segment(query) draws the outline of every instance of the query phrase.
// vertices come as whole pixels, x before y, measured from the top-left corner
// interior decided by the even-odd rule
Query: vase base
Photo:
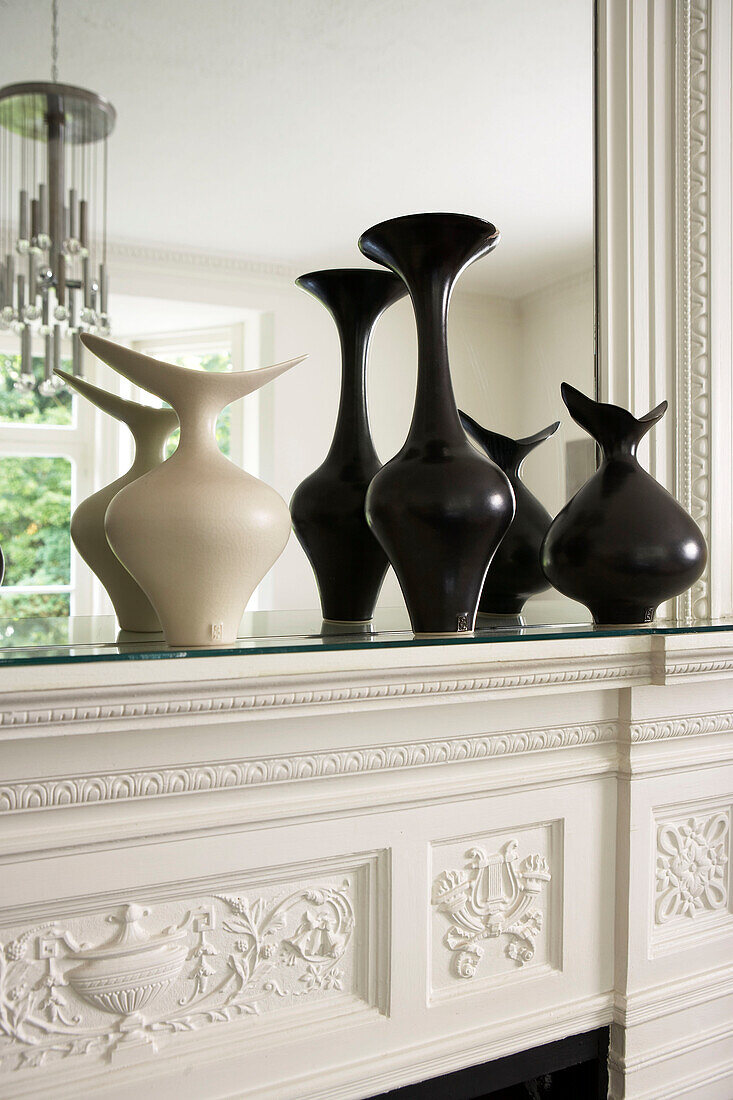
[[[364,619],[337,619],[324,617],[322,622],[337,625],[366,625],[372,623],[372,618]]]
[[[492,617],[507,616],[515,616],[520,614],[526,602],[526,597],[513,599],[493,600],[489,603],[483,603],[479,607],[478,614]]]
[[[417,639],[448,637],[470,637],[475,635],[475,630],[456,630],[458,631],[413,632],[413,637]]]
[[[589,606],[594,624],[599,627],[606,626],[612,626],[617,627],[647,625],[653,623],[657,608],[618,602],[592,606]]]

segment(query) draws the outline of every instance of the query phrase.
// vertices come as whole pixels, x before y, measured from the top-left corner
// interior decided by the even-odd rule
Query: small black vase
[[[594,401],[564,382],[560,392],[574,420],[594,437],[603,451],[602,465],[555,518],[542,546],[542,566],[548,579],[561,593],[588,606],[596,624],[638,624],[652,622],[659,604],[683,592],[695,582],[706,566],[707,548],[700,529],[673,497],[640,466],[635,455],[639,442],[667,409],[666,401],[638,420],[624,408]]]
[[[364,232],[358,244],[364,255],[394,270],[406,283],[414,306],[418,341],[418,378],[414,411],[407,439],[401,451],[377,473],[366,496],[366,513],[369,524],[383,546],[399,580],[415,634],[449,634],[473,630],[479,597],[487,568],[513,517],[515,500],[508,479],[490,459],[482,457],[468,441],[458,418],[450,377],[446,333],[449,298],[456,279],[469,264],[493,250],[500,236],[493,224],[468,215],[433,213],[404,216],[377,225]]]
[[[521,465],[532,450],[553,435],[559,426],[559,421],[529,437],[517,440],[496,433],[482,427],[466,413],[459,412],[464,429],[506,474],[514,492],[516,507],[514,518],[491,563],[487,572],[479,605],[479,613],[490,615],[519,615],[527,598],[550,587],[540,565],[540,551],[542,544],[553,518],[520,479]]]
[[[365,387],[368,346],[374,324],[386,308],[407,294],[402,280],[387,272],[358,269],[337,269],[308,273],[295,281],[327,307],[336,324],[340,336],[342,363],[340,404],[332,443],[324,463],[296,488],[290,506],[294,530],[309,559],[317,581],[324,621],[361,622],[371,620],[388,565],[387,557],[366,523],[364,503],[368,485],[381,466],[372,441],[368,420]]]

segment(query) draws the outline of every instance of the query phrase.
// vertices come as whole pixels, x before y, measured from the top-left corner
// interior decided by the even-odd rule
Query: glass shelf
[[[172,648],[166,645],[161,634],[127,634],[119,631],[114,617],[91,617],[0,619],[0,665],[36,665],[86,661],[135,660],[204,657],[385,648],[478,645],[500,642],[577,638],[733,631],[733,618],[689,621],[661,620],[642,626],[594,626],[590,621],[570,623],[562,620],[563,607],[553,615],[540,605],[533,607],[530,601],[522,618],[507,616],[492,618],[478,616],[476,632],[452,636],[413,637],[405,609],[378,609],[371,626],[353,626],[324,622],[318,611],[259,611],[245,614],[237,642],[227,646]]]

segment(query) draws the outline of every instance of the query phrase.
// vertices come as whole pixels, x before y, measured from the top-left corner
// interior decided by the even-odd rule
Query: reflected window
[[[21,358],[19,354],[0,351],[0,423],[5,424],[62,427],[71,427],[73,422],[73,402],[71,393],[66,389],[53,396],[43,396],[38,389],[38,384],[44,379],[44,360],[39,356],[32,356],[34,383],[32,388],[17,389],[16,384],[20,379]],[[71,370],[71,362],[62,362],[63,369]]]

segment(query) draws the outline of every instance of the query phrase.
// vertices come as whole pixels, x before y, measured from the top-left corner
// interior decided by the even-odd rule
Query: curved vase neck
[[[339,405],[335,427],[327,458],[342,461],[379,462],[371,435],[366,394],[366,373],[368,353],[372,327],[370,323],[339,330],[341,353],[341,384]]]
[[[452,289],[461,272],[472,263],[495,248],[500,235],[494,225],[476,217],[452,213],[425,213],[396,218],[374,226],[362,235],[358,245],[364,254],[396,272],[408,286],[415,313],[418,342],[418,378],[415,405],[407,442],[450,443],[466,443],[456,407],[449,367],[447,343],[447,316]]]
[[[338,330],[341,350],[341,381],[339,406],[334,433],[326,461],[333,460],[343,464],[364,464],[373,466],[379,462],[371,437],[366,396],[366,371],[369,345],[372,331],[377,320],[388,307],[408,293],[403,281],[391,272],[359,268],[338,268],[311,272],[299,277],[295,283],[314,297],[328,310]]]
[[[622,407],[593,400],[564,381],[561,386],[562,398],[574,420],[595,439],[601,448],[605,460],[633,459],[635,463],[638,445],[650,429],[661,419],[667,408],[667,401],[663,402],[638,419]]]
[[[174,410],[167,408],[156,408],[126,399],[94,385],[83,378],[58,369],[56,373],[70,386],[97,408],[125,424],[133,436],[134,446],[133,462],[127,474],[140,475],[164,461],[167,441],[178,425],[178,418]]]
[[[417,380],[414,408],[407,440],[421,439],[453,441],[464,440],[465,436],[457,410],[450,372],[447,341],[447,327],[448,309],[453,281],[436,274],[426,284],[410,287],[416,320],[418,349]]]

